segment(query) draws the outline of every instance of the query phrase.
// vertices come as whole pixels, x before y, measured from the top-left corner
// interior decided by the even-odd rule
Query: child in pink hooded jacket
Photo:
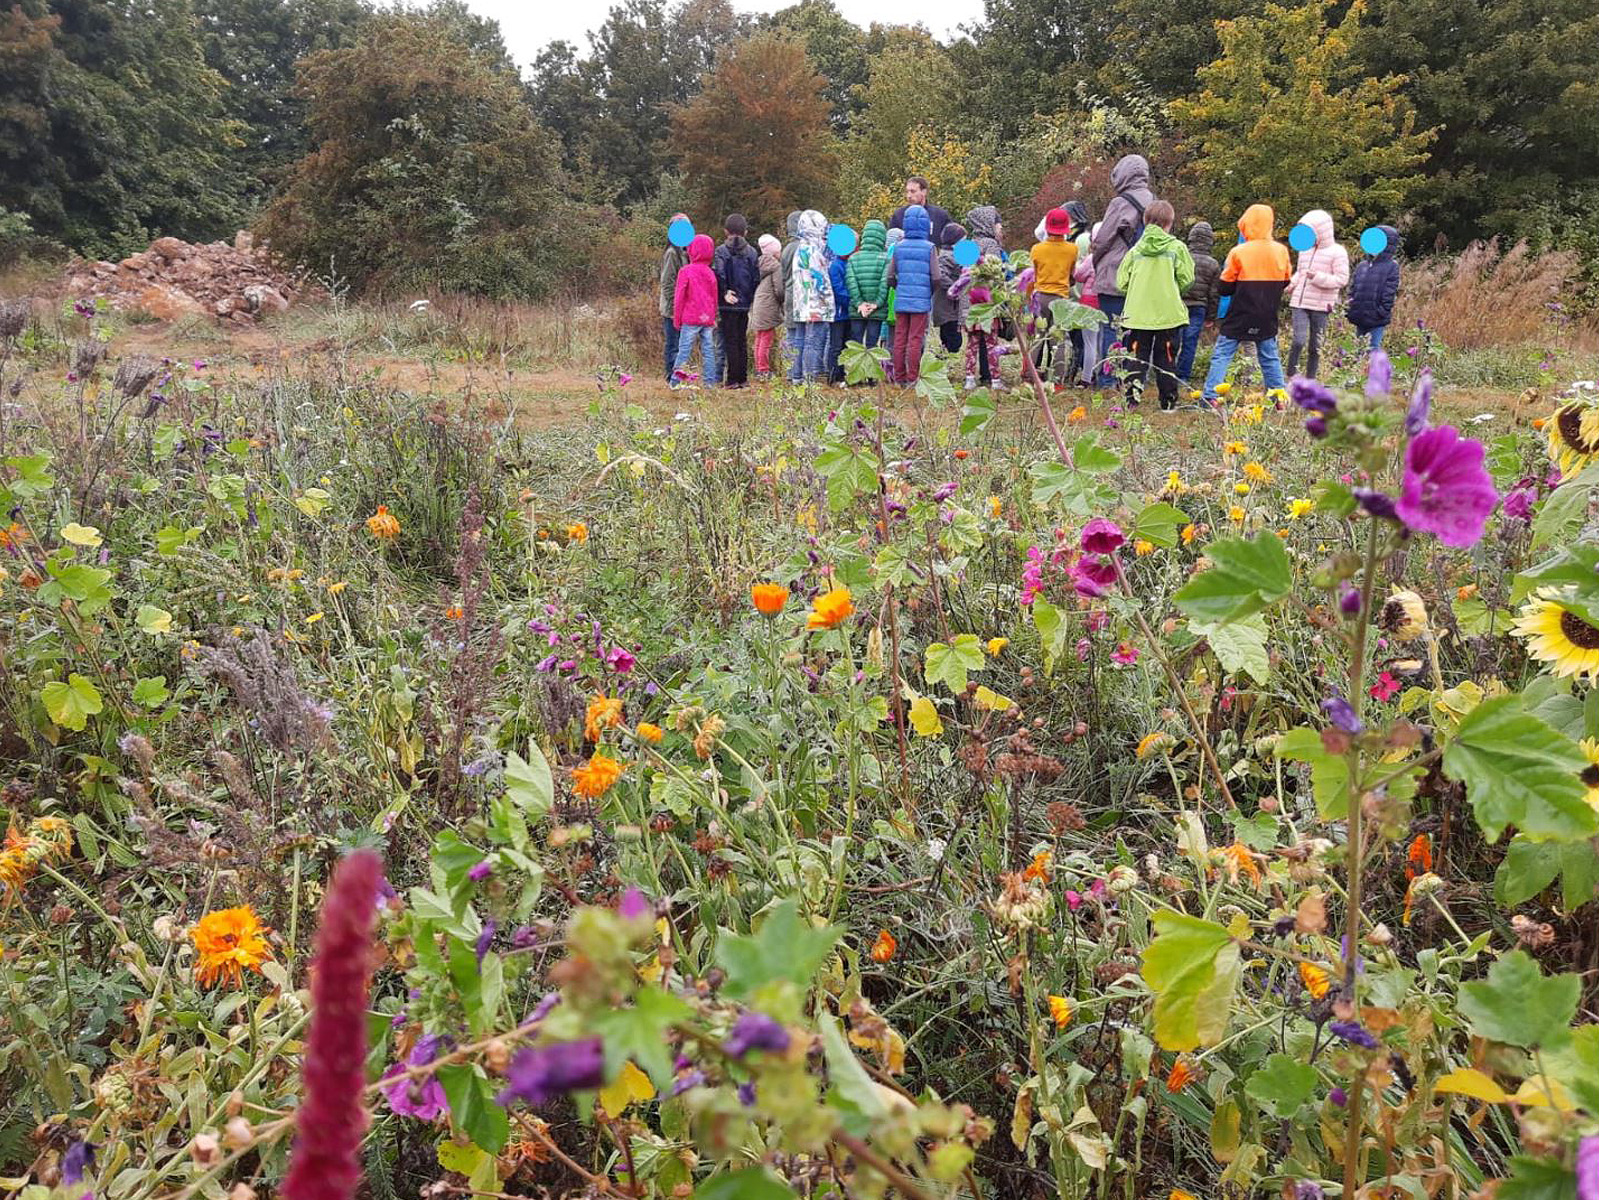
[[[700,341],[702,370],[709,377],[715,372],[714,346],[712,332],[718,318],[718,283],[710,265],[716,246],[707,234],[697,234],[688,247],[688,263],[677,274],[674,299],[674,322],[679,331],[679,344],[671,386],[675,390],[690,380],[687,368],[696,341]]]
[[[1300,251],[1287,293],[1290,306],[1292,338],[1286,373],[1291,377],[1296,374],[1301,352],[1308,348],[1307,375],[1317,379],[1319,370],[1319,345],[1330,315],[1350,277],[1348,252],[1336,242],[1333,218],[1324,210],[1310,210],[1300,221],[1315,231],[1316,243],[1310,250]]]

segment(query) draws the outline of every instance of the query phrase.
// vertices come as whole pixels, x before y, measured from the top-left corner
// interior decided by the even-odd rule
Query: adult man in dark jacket
[[[748,364],[747,337],[749,312],[759,280],[759,261],[757,253],[746,240],[747,222],[743,215],[734,212],[725,219],[724,228],[728,236],[715,252],[712,266],[718,282],[718,319],[725,358],[724,384],[730,388],[746,388]]]
[[[888,228],[904,229],[905,214],[908,208],[919,205],[925,209],[930,223],[929,239],[935,247],[942,244],[941,238],[944,227],[950,219],[950,214],[941,207],[927,201],[928,182],[923,176],[911,176],[905,184],[906,203],[895,210],[890,219]]]

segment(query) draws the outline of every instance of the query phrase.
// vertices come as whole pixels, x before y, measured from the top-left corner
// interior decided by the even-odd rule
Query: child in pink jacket
[[[1301,352],[1308,348],[1307,373],[1310,378],[1319,378],[1319,345],[1330,315],[1351,275],[1347,251],[1336,242],[1333,218],[1324,210],[1311,210],[1300,221],[1315,231],[1316,243],[1311,249],[1299,252],[1297,264],[1288,288],[1292,337],[1286,372],[1291,377],[1296,374]]]
[[[701,371],[708,376],[714,375],[715,363],[712,331],[718,322],[718,283],[710,265],[716,246],[707,234],[698,234],[688,246],[688,263],[677,274],[674,301],[674,322],[679,331],[679,344],[671,385],[675,390],[692,379],[686,370],[696,341],[701,341]]]

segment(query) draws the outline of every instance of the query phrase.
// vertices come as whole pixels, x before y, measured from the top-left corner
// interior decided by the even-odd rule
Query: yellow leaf
[[[66,541],[74,545],[87,548],[92,548],[100,546],[103,540],[101,535],[97,528],[73,522],[60,529],[60,536]]]
[[[979,685],[974,694],[973,699],[978,708],[989,711],[998,712],[1006,712],[1015,706],[1012,700],[996,692],[984,685]]]
[[[599,1097],[600,1106],[611,1116],[620,1116],[631,1103],[648,1101],[655,1096],[655,1088],[646,1074],[629,1060],[623,1066],[616,1079],[600,1090]]]
[[[924,696],[918,696],[910,706],[909,717],[913,728],[918,735],[924,737],[937,736],[943,732],[943,724],[932,701]]]
[[[1434,1083],[1435,1093],[1447,1093],[1464,1095],[1491,1103],[1507,1103],[1511,1098],[1494,1080],[1483,1072],[1473,1068],[1459,1068],[1444,1075]]]
[[[465,1145],[447,1139],[438,1146],[437,1155],[440,1166],[449,1171],[468,1176],[474,1171],[486,1153],[475,1145],[469,1143]]]
[[[1511,1098],[1514,1102],[1533,1107],[1545,1107],[1552,1108],[1560,1112],[1572,1112],[1575,1107],[1569,1094],[1561,1084],[1544,1076],[1537,1076],[1524,1081]]]

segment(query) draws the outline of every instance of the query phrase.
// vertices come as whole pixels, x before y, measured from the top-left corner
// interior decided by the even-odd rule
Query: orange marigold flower
[[[577,522],[567,526],[567,533],[569,541],[581,544],[586,543],[589,538],[589,531],[585,522]]]
[[[848,587],[838,586],[828,592],[818,596],[812,602],[813,611],[809,614],[806,627],[810,630],[833,629],[856,611]]]
[[[402,528],[397,518],[390,513],[386,506],[380,504],[373,515],[367,518],[365,524],[372,537],[380,541],[393,541],[399,534]]]
[[[272,958],[265,936],[269,931],[259,920],[251,907],[247,905],[210,912],[203,916],[189,932],[197,952],[196,979],[201,986],[207,987],[224,980],[235,988],[242,987],[244,970],[259,971],[262,963]]]
[[[1155,551],[1156,547],[1152,542],[1144,539],[1137,539],[1134,543],[1134,551],[1136,556],[1145,556]]]
[[[1300,962],[1298,966],[1298,973],[1308,993],[1315,999],[1319,1000],[1325,997],[1330,989],[1330,979],[1327,971],[1307,963]]]
[[[1186,1061],[1180,1058],[1173,1063],[1165,1082],[1168,1092],[1175,1094],[1181,1092],[1196,1080],[1196,1074]]]
[[[1419,834],[1413,839],[1408,849],[1405,873],[1407,881],[1414,880],[1417,875],[1429,872],[1433,869],[1433,857],[1430,839],[1426,834]]]
[[[642,740],[651,744],[660,744],[664,735],[664,731],[660,726],[647,722],[641,722],[636,727],[637,736]]]
[[[572,770],[574,791],[582,798],[593,800],[602,797],[618,779],[625,769],[622,763],[596,752],[589,761]]]
[[[897,950],[897,942],[893,935],[886,929],[881,929],[870,951],[870,956],[875,963],[885,963],[893,958]]]
[[[1068,421],[1075,423],[1086,419],[1088,415],[1086,407],[1082,405],[1077,405],[1068,415]]]
[[[585,716],[585,736],[588,741],[596,742],[600,740],[605,729],[619,726],[622,721],[622,700],[601,695],[591,700],[588,704]]]
[[[446,609],[445,617],[450,620],[461,620],[465,617],[464,609],[458,605],[452,605]]]
[[[1251,883],[1258,887],[1263,881],[1263,877],[1252,851],[1240,842],[1236,842],[1222,849],[1231,882],[1237,882],[1241,876],[1247,876]]]
[[[0,549],[9,549],[26,543],[30,539],[27,530],[19,523],[14,521],[10,525],[0,529]]]
[[[1050,1017],[1058,1030],[1064,1030],[1070,1022],[1073,1014],[1073,1009],[1070,1001],[1065,997],[1054,995],[1048,995],[1047,1001]]]
[[[959,448],[954,451],[954,456],[957,460],[962,461],[966,459],[969,455],[969,450],[964,448]]]
[[[753,605],[760,614],[767,617],[774,617],[782,611],[790,596],[789,588],[779,583],[765,582],[751,585],[751,597]]]
[[[1046,850],[1038,853],[1034,856],[1029,866],[1024,869],[1023,878],[1029,880],[1038,880],[1046,884],[1051,881],[1052,851]]]

